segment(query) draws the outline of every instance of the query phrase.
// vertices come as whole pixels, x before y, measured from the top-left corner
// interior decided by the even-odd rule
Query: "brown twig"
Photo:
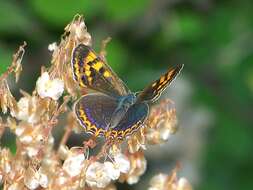
[[[73,127],[72,125],[68,125],[66,128],[65,132],[60,142],[59,147],[60,149],[61,146],[66,144],[68,139],[69,139],[69,137],[71,134]]]
[[[23,56],[25,52],[24,48],[28,44],[24,41],[23,45],[20,46],[17,52],[17,54],[16,52],[13,56],[13,60],[12,63],[7,69],[0,77],[0,81],[4,80],[5,79],[9,76],[10,73],[14,72],[16,67],[17,67],[17,64],[18,60],[22,60]]]
[[[57,119],[60,114],[63,113],[66,105],[70,100],[70,96],[65,96],[64,98],[64,102],[60,105],[58,109],[56,109],[52,115],[51,119],[48,121],[46,126],[48,126],[45,129],[46,139],[47,141],[50,132],[51,132],[54,126],[57,126],[55,125],[59,122],[58,121]]]

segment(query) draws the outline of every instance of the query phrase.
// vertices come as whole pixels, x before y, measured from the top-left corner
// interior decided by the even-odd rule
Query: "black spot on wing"
[[[89,55],[90,49],[89,47],[83,44],[79,44],[75,49],[73,53],[73,59],[77,57],[78,61],[78,65],[81,67],[83,67],[84,63],[84,59]]]
[[[91,73],[90,75],[93,79],[96,75],[96,70],[95,69],[91,67],[90,69]]]
[[[87,63],[87,65],[91,66],[98,62],[99,61],[101,60],[97,57],[98,58],[96,58],[93,60]]]
[[[99,69],[99,73],[102,74],[105,72],[105,69],[106,68],[102,67]]]
[[[87,84],[88,82],[87,77],[84,75],[83,74],[81,78],[84,84]]]

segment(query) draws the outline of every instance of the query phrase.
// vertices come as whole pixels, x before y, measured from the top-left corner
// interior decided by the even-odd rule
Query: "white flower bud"
[[[128,173],[128,172],[130,169],[130,162],[128,158],[123,154],[120,153],[114,156],[115,163],[119,169],[120,171],[120,172],[124,173]]]
[[[111,162],[108,161],[104,163],[107,173],[108,171],[108,175],[112,180],[116,180],[118,179],[120,175],[120,171],[118,167],[117,168],[116,164],[114,164]]]
[[[91,187],[104,188],[110,183],[111,179],[109,175],[108,174],[107,169],[104,164],[97,162],[92,162],[87,169],[86,174],[86,183]]]
[[[46,72],[45,71],[37,81],[36,85],[37,91],[41,98],[49,97],[53,99],[54,100],[58,100],[62,94],[64,90],[64,84],[62,80],[57,78],[57,79],[50,80],[49,74]]]
[[[72,177],[76,176],[80,174],[83,167],[82,168],[85,159],[84,154],[80,153],[81,154],[73,155],[69,156],[64,162],[63,167],[64,170]]]

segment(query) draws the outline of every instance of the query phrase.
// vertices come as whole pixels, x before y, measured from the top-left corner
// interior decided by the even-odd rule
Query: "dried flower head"
[[[1,79],[0,82],[0,100],[2,112],[5,114],[7,113],[8,109],[8,107],[10,111],[13,112],[17,111],[17,103],[15,99],[10,91],[9,86],[6,79],[2,77],[4,76],[0,77],[4,79]]]
[[[130,159],[129,161],[128,157],[121,153],[117,153],[119,154],[114,155],[114,162],[115,162],[114,164],[117,169],[122,173],[128,173],[130,169]]]
[[[106,166],[105,164],[98,162],[92,162],[88,167],[86,173],[86,183],[91,187],[104,188],[111,182],[111,178],[112,176],[108,173],[110,172]]]
[[[145,150],[146,148],[146,139],[145,135],[144,131],[145,133],[145,128],[140,128],[140,130],[138,131],[130,137],[128,141],[127,140],[128,145],[128,149],[130,153],[133,153],[138,151],[142,149]]]
[[[141,175],[146,171],[147,163],[146,158],[145,160],[144,153],[141,151],[131,154],[130,152],[127,156],[130,161],[130,171],[129,169],[128,173],[124,174],[121,175],[120,180],[122,182],[126,181],[129,185],[134,184],[138,182]]]
[[[36,96],[30,97],[32,96],[25,96],[21,98],[20,99],[17,104],[17,108],[18,108],[16,112],[11,112],[11,115],[19,120],[26,121],[29,123],[35,123],[39,121],[40,115],[38,115],[36,111],[38,103],[38,99]],[[43,110],[40,110],[40,113],[43,114]]]
[[[151,108],[150,114],[146,122],[143,127],[140,128],[140,130],[131,136],[128,141],[128,149],[131,154],[140,150],[145,150],[147,144],[160,144],[164,143],[168,141],[169,137],[175,133],[177,129],[177,124],[176,111],[174,105],[171,101],[167,99],[162,101],[158,104],[152,107]]]
[[[128,173],[128,172],[130,169],[130,162],[128,158],[124,154],[120,153],[114,155],[113,160],[114,158],[114,162],[110,162],[108,161],[104,162],[104,164],[108,173],[109,177],[113,180],[117,180],[120,176],[121,173]]]
[[[77,15],[70,24],[66,26],[65,30],[66,32],[70,32],[70,38],[73,38],[74,40],[75,41],[79,41],[77,42],[82,43],[86,45],[91,45],[91,36],[87,31],[87,29],[83,19],[82,17],[83,16]]]
[[[177,173],[179,169],[179,166],[177,166],[171,173],[170,175],[165,174],[161,174],[163,173],[154,176],[150,181],[150,188],[149,186],[148,190],[192,190],[192,188],[189,182],[184,178],[183,177],[178,179],[177,177]]]
[[[42,73],[41,77],[38,78],[36,85],[37,91],[41,98],[44,98],[49,97],[53,99],[54,100],[58,100],[62,94],[64,90],[64,84],[62,80],[57,78],[53,79],[50,79],[49,75],[47,72],[43,72],[45,73]]]
[[[83,152],[82,149],[75,147],[73,147],[68,151],[68,155],[64,162],[62,167],[64,171],[68,173],[69,176],[73,177],[79,175],[82,171],[85,165],[85,157]]]
[[[163,101],[158,105],[154,106],[151,110],[150,116],[147,122],[147,126],[145,129],[145,135],[146,139],[149,144],[159,144],[163,143],[167,141],[171,135],[175,133],[177,129],[177,124],[176,111],[174,105],[169,99]]]
[[[25,171],[24,176],[24,183],[27,188],[32,190],[38,188],[40,184],[39,181],[39,174],[36,170],[32,168],[29,168]]]

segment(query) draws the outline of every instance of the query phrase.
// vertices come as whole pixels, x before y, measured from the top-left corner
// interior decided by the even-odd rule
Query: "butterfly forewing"
[[[137,102],[150,101],[154,102],[154,101],[158,99],[161,94],[166,88],[175,78],[183,67],[183,65],[179,65],[175,67],[171,69],[170,69],[163,75],[157,80],[152,83],[141,92],[138,94],[137,98]]]
[[[127,95],[129,91],[124,84],[119,78],[105,62],[93,51],[90,47],[83,44],[79,44],[73,51],[72,58],[72,66],[73,76],[75,80],[82,87],[87,87],[95,90],[115,97],[120,96]]]

